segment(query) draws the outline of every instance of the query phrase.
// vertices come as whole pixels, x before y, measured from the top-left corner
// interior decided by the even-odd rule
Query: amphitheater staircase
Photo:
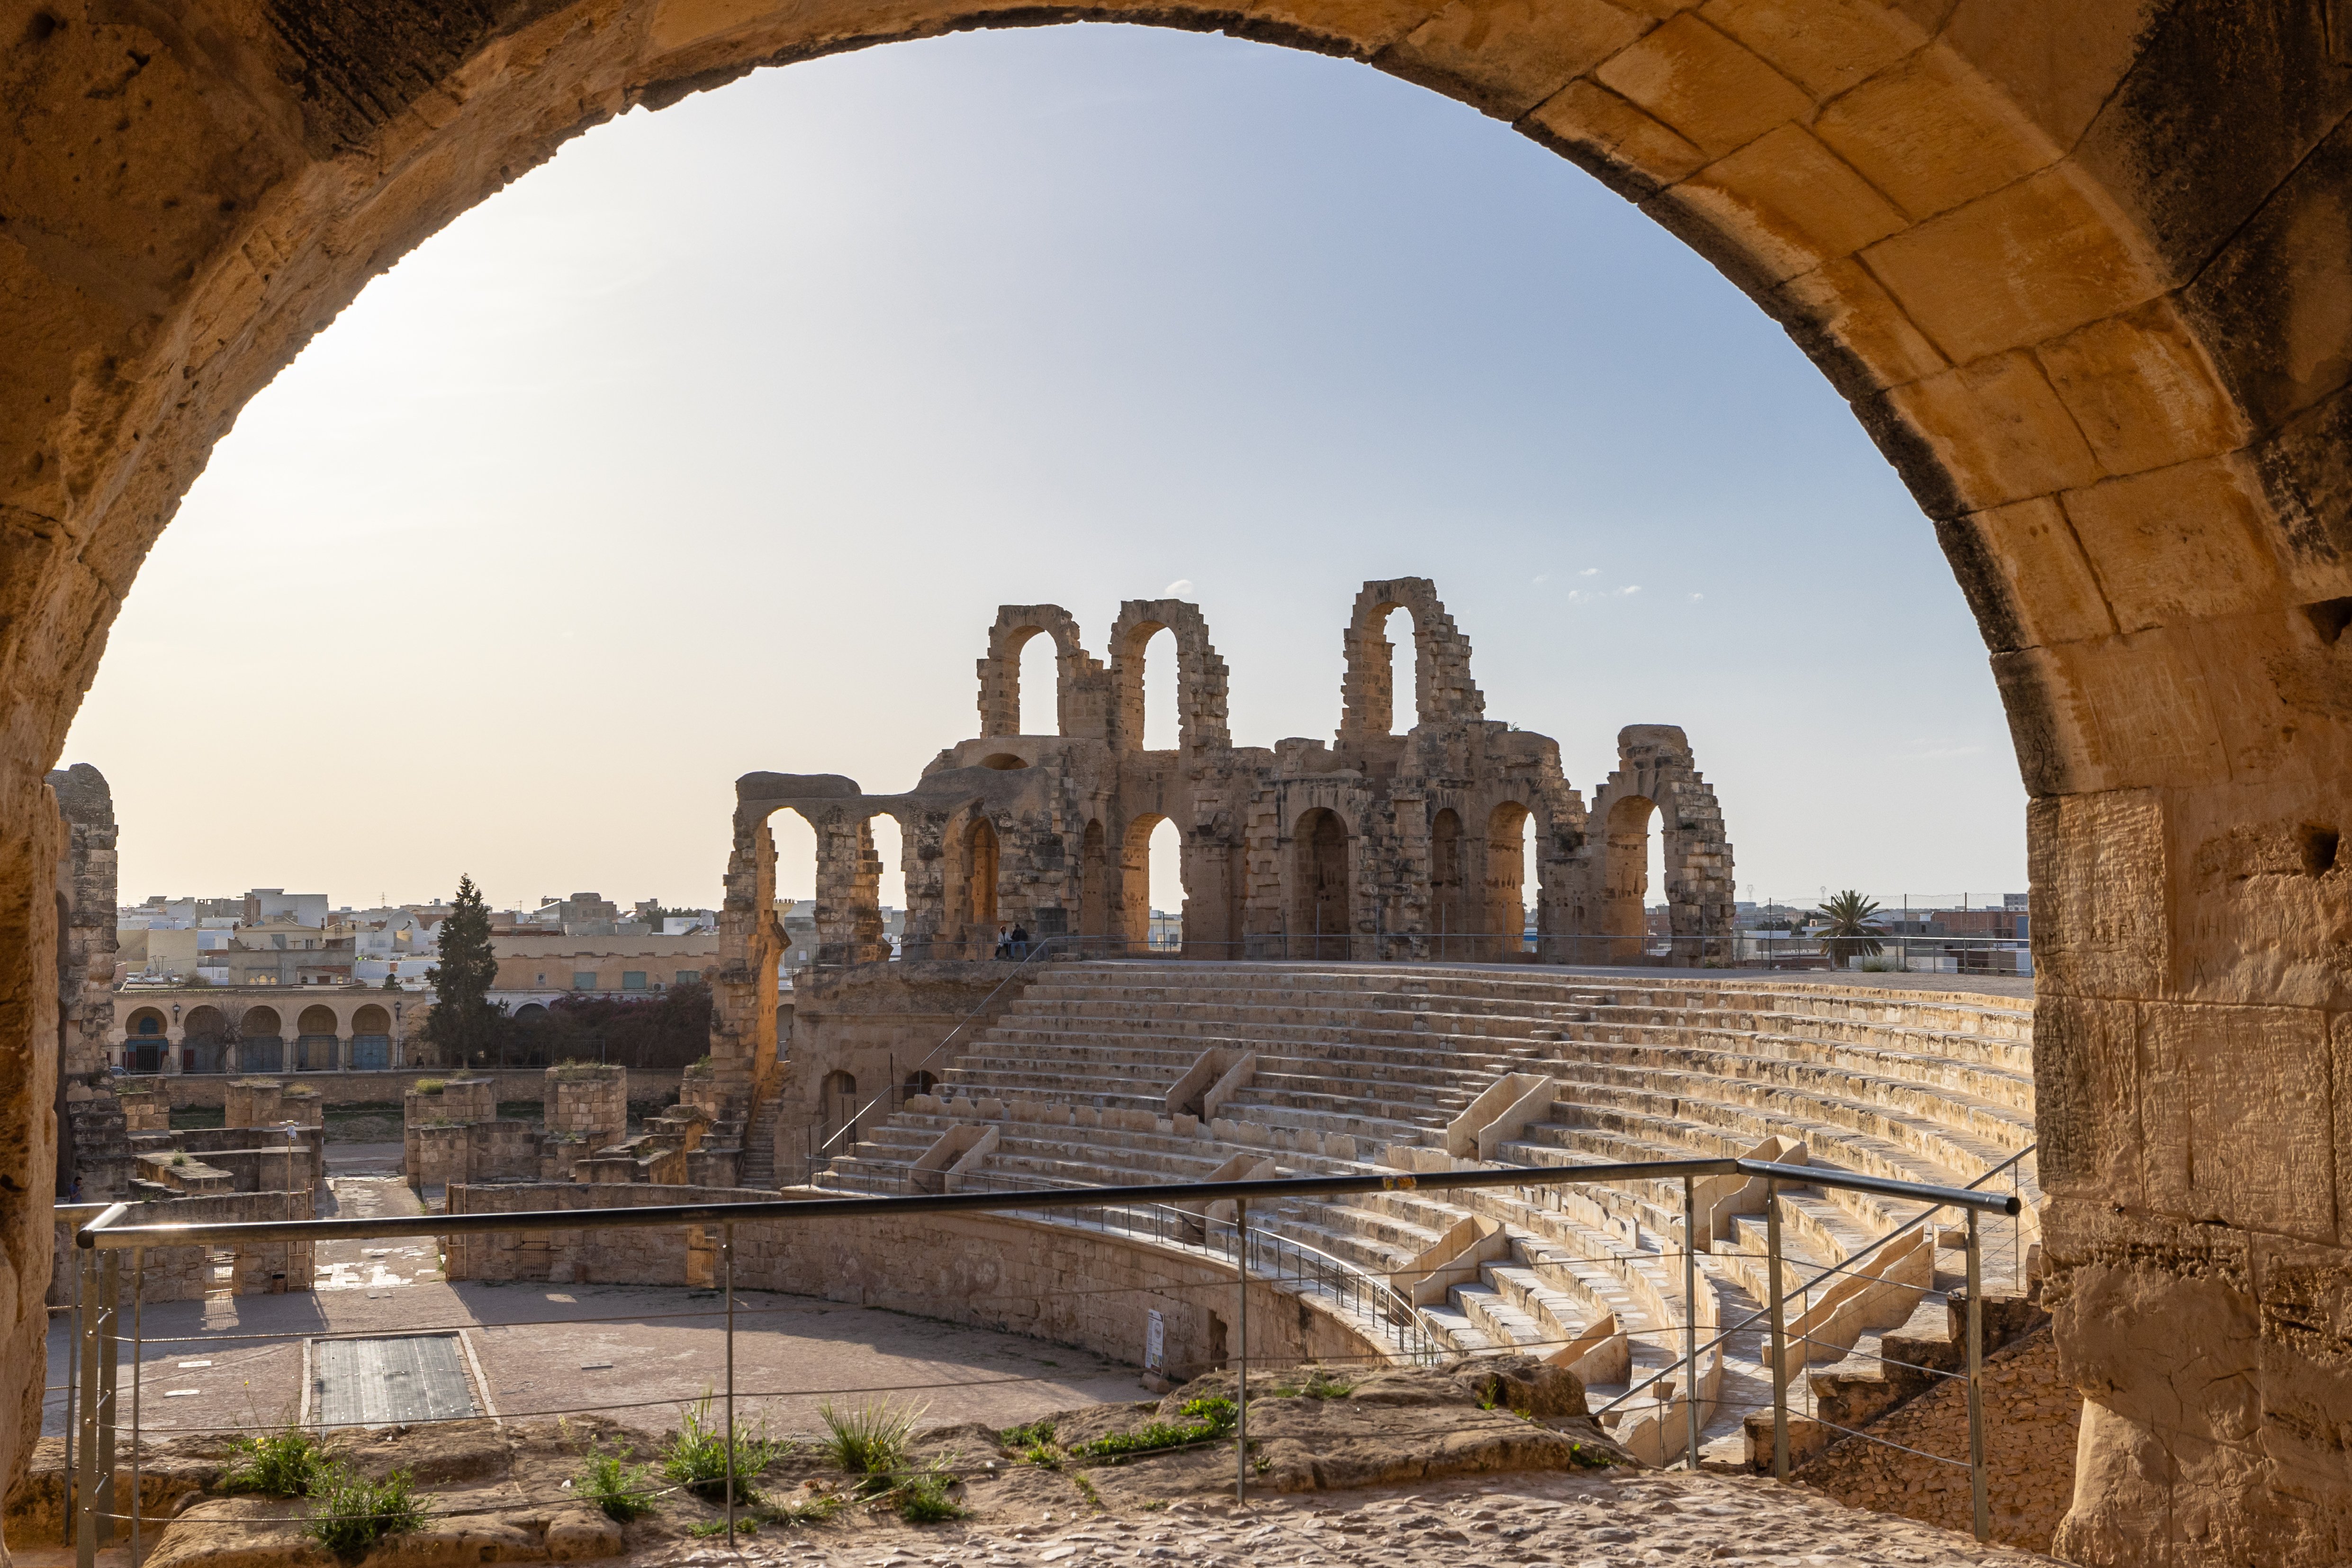
[[[754,1110],[743,1136],[742,1153],[739,1173],[739,1184],[749,1188],[773,1189],[777,1187],[774,1153],[775,1131],[780,1107],[778,1100],[772,1097],[762,1100]]]
[[[865,1185],[911,1165],[960,1120],[992,1118],[1000,1134],[980,1172],[1010,1184],[1120,1184],[1208,1179],[1237,1153],[1262,1153],[1284,1174],[1333,1174],[1444,1163],[1446,1127],[1505,1073],[1543,1074],[1555,1080],[1551,1102],[1491,1152],[1496,1164],[1556,1167],[1610,1161],[1747,1154],[1771,1137],[1801,1145],[1809,1163],[1900,1179],[1964,1186],[2029,1148],[2032,1140],[2031,1002],[2021,997],[1954,995],[1727,973],[1722,979],[1593,977],[1549,968],[1102,961],[1055,965],[946,1068],[937,1092],[877,1122],[820,1181]],[[1253,1205],[1254,1224],[1411,1292],[1446,1238],[1471,1219],[1499,1227],[1499,1247],[1420,1309],[1425,1325],[1458,1351],[1555,1352],[1609,1316],[1622,1340],[1581,1365],[1596,1405],[1658,1375],[1678,1383],[1685,1322],[1679,1182],[1463,1192],[1391,1191],[1336,1201]],[[1909,1396],[1876,1359],[1891,1335],[1906,1357],[1946,1355],[1928,1341],[1950,1336],[1943,1293],[1958,1284],[1959,1252],[1939,1246],[1930,1255],[1934,1288],[1906,1321],[1867,1328],[1850,1348],[1824,1344],[1797,1395],[1807,1412],[1851,1415]],[[1790,1286],[1827,1271],[1919,1212],[1903,1200],[1795,1186],[1778,1194]],[[1751,1212],[1723,1216],[1697,1262],[1701,1339],[1757,1311],[1767,1289],[1761,1198]],[[1760,1326],[1734,1333],[1700,1368],[1709,1463],[1744,1459],[1742,1417],[1770,1395]],[[1255,1070],[1202,1121],[1171,1110],[1170,1095],[1210,1050],[1255,1058]],[[1988,1295],[2021,1293],[2037,1234],[2031,1216],[1988,1227]],[[1678,1450],[1686,1417],[1651,1404],[1663,1382],[1616,1413],[1621,1436],[1638,1426]],[[2037,1203],[2031,1155],[1994,1179]]]

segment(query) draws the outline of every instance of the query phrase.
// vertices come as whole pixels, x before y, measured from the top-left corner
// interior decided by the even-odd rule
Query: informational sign
[[[1148,1315],[1144,1363],[1147,1370],[1157,1373],[1164,1369],[1164,1320],[1159,1310],[1150,1310]]]

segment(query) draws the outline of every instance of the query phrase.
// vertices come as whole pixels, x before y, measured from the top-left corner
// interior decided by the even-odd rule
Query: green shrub
[[[413,1085],[414,1091],[423,1094],[438,1094],[446,1089],[446,1080],[437,1079],[421,1079]]]
[[[902,1406],[884,1399],[871,1399],[843,1410],[827,1401],[820,1405],[818,1415],[827,1432],[819,1448],[844,1470],[862,1479],[860,1490],[870,1494],[888,1489],[891,1479],[905,1467],[908,1445],[921,1408]]]
[[[424,1523],[427,1514],[423,1500],[415,1495],[411,1472],[395,1471],[381,1481],[368,1480],[344,1463],[320,1465],[311,1481],[312,1511],[305,1531],[342,1559],[356,1560],[383,1538],[415,1530]]]
[[[234,1458],[219,1481],[222,1490],[235,1493],[250,1492],[282,1497],[306,1496],[326,1461],[320,1447],[310,1434],[290,1426],[278,1433],[234,1438],[231,1446]]]
[[[934,1469],[911,1477],[898,1488],[895,1497],[899,1518],[912,1525],[942,1522],[966,1517],[968,1510],[952,1500],[948,1489],[953,1478]]]
[[[690,1525],[687,1532],[692,1537],[708,1538],[725,1535],[728,1531],[728,1521],[722,1518]],[[739,1516],[734,1524],[734,1532],[738,1537],[756,1533],[758,1521],[753,1516]]]
[[[723,1421],[713,1424],[714,1392],[707,1387],[705,1394],[691,1405],[682,1406],[678,1430],[669,1438],[661,1461],[662,1475],[710,1500],[726,1501],[730,1447]],[[763,1419],[754,1435],[737,1432],[732,1448],[736,1501],[746,1501],[752,1496],[751,1482],[793,1446],[787,1440],[770,1439]]]
[[[1219,1396],[1191,1400],[1180,1408],[1183,1422],[1153,1421],[1136,1432],[1111,1435],[1071,1447],[1067,1452],[1081,1458],[1106,1458],[1170,1449],[1216,1439],[1232,1434],[1237,1420],[1237,1408],[1233,1401]]]
[[[573,1479],[574,1490],[597,1505],[613,1521],[624,1523],[657,1510],[651,1498],[653,1479],[650,1466],[627,1464],[632,1451],[625,1449],[617,1454],[593,1450]]]
[[[1013,1452],[1016,1461],[1046,1468],[1059,1468],[1062,1456],[1055,1442],[1055,1424],[1048,1419],[1006,1429],[999,1436],[1003,1446]]]

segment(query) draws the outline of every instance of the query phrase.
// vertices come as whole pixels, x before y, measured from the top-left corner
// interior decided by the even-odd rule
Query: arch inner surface
[[[2352,1272],[2345,1247],[2352,1133],[2352,870],[2306,847],[2343,831],[2352,768],[2352,140],[2343,8],[2293,0],[1721,0],[1693,9],[1672,0],[1279,0],[1066,10],[948,0],[787,5],[768,0],[591,0],[448,10],[428,26],[389,0],[356,0],[330,30],[212,5],[60,15],[15,38],[0,83],[19,136],[0,174],[0,521],[8,545],[0,586],[0,1028],[8,1115],[36,1130],[53,1094],[53,871],[60,834],[44,782],[139,564],[236,411],[379,271],[583,128],[777,62],[1000,22],[1127,19],[1228,32],[1358,59],[1475,106],[1591,171],[1703,253],[1786,328],[1849,401],[1932,521],[1986,637],[2031,798],[2040,1129],[2050,1289],[2068,1366],[2090,1398],[2082,1483],[2059,1550],[2084,1560],[2329,1561],[2351,1552],[2352,1484],[2332,1437],[2352,1419]],[[28,1279],[46,1267],[54,1131],[10,1143],[0,1237]],[[16,1292],[0,1397],[22,1405],[42,1315]]]

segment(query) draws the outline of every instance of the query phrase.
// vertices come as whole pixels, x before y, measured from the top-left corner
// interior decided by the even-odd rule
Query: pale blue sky
[[[578,890],[715,902],[735,775],[752,769],[845,772],[876,791],[905,788],[937,750],[974,730],[973,665],[998,602],[1063,603],[1097,650],[1118,603],[1189,581],[1230,668],[1236,740],[1330,734],[1338,721],[1341,624],[1363,579],[1429,575],[1473,644],[1489,714],[1553,735],[1588,799],[1626,722],[1681,723],[1727,809],[1743,896],[2022,890],[2022,793],[1982,647],[1927,522],[1831,387],[1767,318],[1696,256],[1578,170],[1475,112],[1359,66],[1233,40],[1128,27],[1077,26],[961,36],[796,65],[593,131],[400,263],[250,405],[142,574],[67,751],[114,781],[127,898],[286,885],[355,903],[445,893],[467,869],[502,904]]]

